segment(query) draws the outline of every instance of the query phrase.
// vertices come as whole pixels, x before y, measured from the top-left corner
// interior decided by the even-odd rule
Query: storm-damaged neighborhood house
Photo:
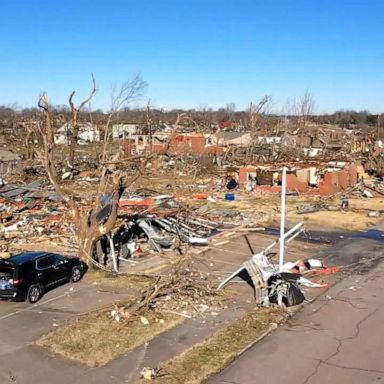
[[[163,149],[169,138],[169,134],[160,132],[156,132],[150,135],[136,134],[129,135],[129,137],[123,140],[123,147],[127,155],[138,155],[143,154],[150,150],[153,151],[159,151]]]
[[[226,147],[234,146],[237,147],[244,147],[248,146],[251,140],[251,134],[246,132],[242,133],[236,132],[221,132],[212,134],[208,133],[180,133],[156,132],[151,135],[131,135],[128,139],[124,140],[123,146],[129,154],[138,154],[143,153],[151,147],[152,151],[164,150],[168,143],[168,150],[172,152],[181,153],[193,153],[197,154],[210,153],[223,153]]]
[[[2,177],[8,173],[18,169],[18,168],[20,164],[20,157],[12,152],[4,148],[0,148],[0,176]]]
[[[233,145],[236,146],[241,146],[243,147],[249,145],[251,141],[251,136],[250,132],[242,132],[222,131],[224,132],[219,132],[215,134],[209,135],[208,139],[212,145],[213,144],[223,146]]]
[[[297,155],[309,158],[315,158],[323,156],[329,156],[336,155],[341,151],[346,151],[348,150],[354,152],[352,147],[350,149],[351,142],[356,141],[360,144],[361,140],[361,137],[355,136],[353,132],[336,130],[326,126],[318,126],[308,127],[305,131],[301,130],[300,132],[285,132],[281,135],[281,139],[280,143],[282,147],[296,149]]]
[[[78,144],[81,144],[95,142],[100,142],[100,130],[94,125],[90,123],[80,123],[79,125]],[[70,136],[72,131],[72,123],[66,123],[56,130],[54,140],[55,144],[69,144],[70,140]]]
[[[138,131],[138,125],[136,124],[114,124],[112,127],[112,136],[113,140],[128,139],[133,135],[135,135]]]

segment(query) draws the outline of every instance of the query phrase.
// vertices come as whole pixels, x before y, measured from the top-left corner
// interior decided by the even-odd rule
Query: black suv
[[[54,287],[68,281],[77,282],[81,279],[84,271],[83,264],[78,258],[72,258],[57,254],[44,252],[26,252],[11,257],[7,259],[0,259],[0,299],[11,299],[15,301],[23,301],[28,299],[30,303],[34,303],[38,301],[44,292],[49,290]]]

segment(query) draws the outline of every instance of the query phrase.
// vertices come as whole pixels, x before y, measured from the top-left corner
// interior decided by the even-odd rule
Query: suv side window
[[[50,257],[52,261],[51,261],[53,265],[59,265],[64,263],[65,259],[63,256],[54,254],[55,255],[50,256]]]
[[[54,264],[54,260],[53,260],[52,256],[47,256],[37,260],[36,265],[37,269],[42,270],[46,269],[50,267]]]

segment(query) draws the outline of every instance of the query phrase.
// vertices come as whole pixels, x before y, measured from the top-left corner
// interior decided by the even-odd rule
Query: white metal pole
[[[285,227],[286,205],[286,174],[287,168],[283,166],[282,175],[282,182],[281,203],[281,216],[280,231],[280,235],[279,262],[279,270],[282,271],[282,269],[284,262],[284,251],[285,243],[284,239],[285,231]]]
[[[116,254],[112,235],[108,235],[109,240],[110,244],[110,249],[112,258],[112,262],[113,268],[115,272],[118,272],[118,267]]]
[[[284,234],[284,241],[286,238],[286,242],[288,242],[292,240],[292,238],[297,236],[296,234],[292,234],[296,231],[298,231],[298,233],[301,233],[302,229],[300,229],[303,225],[303,223],[299,223]],[[265,254],[271,249],[275,246],[280,243],[281,238],[279,236],[279,239],[275,241],[264,249],[263,252]],[[291,237],[288,236],[292,235],[293,236]]]

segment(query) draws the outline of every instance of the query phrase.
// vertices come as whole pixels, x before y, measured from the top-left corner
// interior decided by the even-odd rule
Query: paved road
[[[220,374],[210,381],[211,384],[252,384],[261,382],[271,384],[322,384],[326,383],[345,384],[384,384],[384,329],[383,325],[384,311],[384,262],[366,274],[350,276],[311,304],[307,305],[291,322],[260,342],[244,354]]]
[[[35,306],[28,303],[16,303],[0,300],[0,384],[17,383],[29,384],[40,383],[70,383],[70,373],[77,370],[83,374],[83,369],[62,359],[58,361],[55,357],[47,354],[41,349],[34,347],[31,343],[48,331],[56,326],[61,325],[65,322],[72,319],[77,315],[102,306],[124,297],[124,294],[107,290],[102,290],[95,286],[82,282],[75,284],[67,284],[48,292]],[[67,375],[63,375],[60,370],[65,371]]]

